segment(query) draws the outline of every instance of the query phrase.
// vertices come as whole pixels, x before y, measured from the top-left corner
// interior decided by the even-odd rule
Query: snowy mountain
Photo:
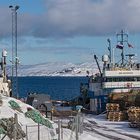
[[[66,63],[62,63],[54,62],[52,63],[47,63],[32,65],[20,65],[18,68],[18,75],[21,76],[87,76],[88,74],[91,75],[97,73],[98,71],[96,64],[88,62],[80,64]],[[10,76],[10,71],[11,70],[8,70],[9,72],[8,72]]]

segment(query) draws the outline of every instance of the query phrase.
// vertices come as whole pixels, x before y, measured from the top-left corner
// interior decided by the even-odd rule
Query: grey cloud
[[[58,0],[47,0],[48,4],[48,13],[47,11],[46,16],[48,19],[48,24],[50,25],[48,31],[50,34],[55,35],[73,36],[78,35],[99,35],[110,34],[119,30],[123,28],[127,29],[130,32],[138,32],[140,31],[139,26],[140,21],[138,17],[140,13],[140,4],[139,0],[133,0],[135,1],[129,0],[116,0],[118,1],[112,0],[101,0],[98,2],[94,0]]]
[[[11,34],[11,22],[10,17],[11,19],[11,15],[10,11],[6,10],[6,8],[4,7],[0,7],[0,38],[2,39],[4,37],[12,35]]]
[[[26,14],[20,13],[20,12],[19,10],[17,15],[18,17],[17,23],[18,21],[18,35],[26,36],[27,35],[34,35],[32,34],[34,29],[34,27],[35,29],[38,24],[36,20],[37,20],[37,16],[33,15]],[[0,6],[0,38],[11,37],[12,35],[12,13],[10,9],[9,8],[9,7]]]
[[[111,34],[123,28],[127,29],[130,32],[140,32],[140,17],[139,19],[140,11],[140,4],[139,0],[44,0],[44,4],[46,5],[46,11],[40,15],[22,14],[22,12],[19,16],[19,34],[25,36],[30,35],[28,36],[33,36],[42,38],[49,37],[60,37],[89,36],[100,35]],[[1,29],[0,35],[5,36],[10,34],[10,30],[9,19],[10,18],[9,13],[6,13],[7,16],[0,19],[0,31]],[[5,13],[4,9],[0,9],[0,16]]]

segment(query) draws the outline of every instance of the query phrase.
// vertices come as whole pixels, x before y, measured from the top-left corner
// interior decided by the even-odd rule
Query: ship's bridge
[[[104,70],[103,76],[102,87],[105,88],[140,88],[140,70],[106,70],[105,72]]]
[[[105,72],[104,70],[103,77],[140,77],[140,70],[106,70]]]

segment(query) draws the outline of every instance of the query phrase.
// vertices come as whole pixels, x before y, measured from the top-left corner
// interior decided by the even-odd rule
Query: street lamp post
[[[17,11],[19,8],[19,6],[14,6],[10,5],[9,8],[11,9],[12,13],[12,80],[13,94],[16,95],[16,99],[17,98],[19,97],[18,90],[18,78],[17,73],[19,72],[17,71],[18,67],[17,69],[18,63],[17,48]]]

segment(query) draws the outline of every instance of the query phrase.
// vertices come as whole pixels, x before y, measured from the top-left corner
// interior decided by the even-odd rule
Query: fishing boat
[[[120,50],[121,54],[121,59],[116,62],[115,63],[114,56],[111,54],[114,54],[114,49],[111,48],[111,43],[110,39],[107,40],[109,44],[108,51],[109,49],[109,55],[104,54],[102,58],[103,64],[103,65],[101,68],[99,62],[98,63],[98,58],[95,54],[94,57],[99,70],[99,73],[91,76],[89,77],[88,88],[88,95],[90,99],[90,110],[96,112],[101,112],[105,110],[106,108],[106,104],[108,101],[108,95],[114,93],[119,95],[120,94],[130,93],[135,90],[135,91],[139,91],[140,89],[140,63],[136,63],[133,58],[134,58],[135,54],[125,54],[124,49],[127,44],[128,46],[128,48],[132,48],[133,46],[128,43],[128,34],[126,34],[123,30],[118,34],[117,35],[117,45],[114,47]]]

